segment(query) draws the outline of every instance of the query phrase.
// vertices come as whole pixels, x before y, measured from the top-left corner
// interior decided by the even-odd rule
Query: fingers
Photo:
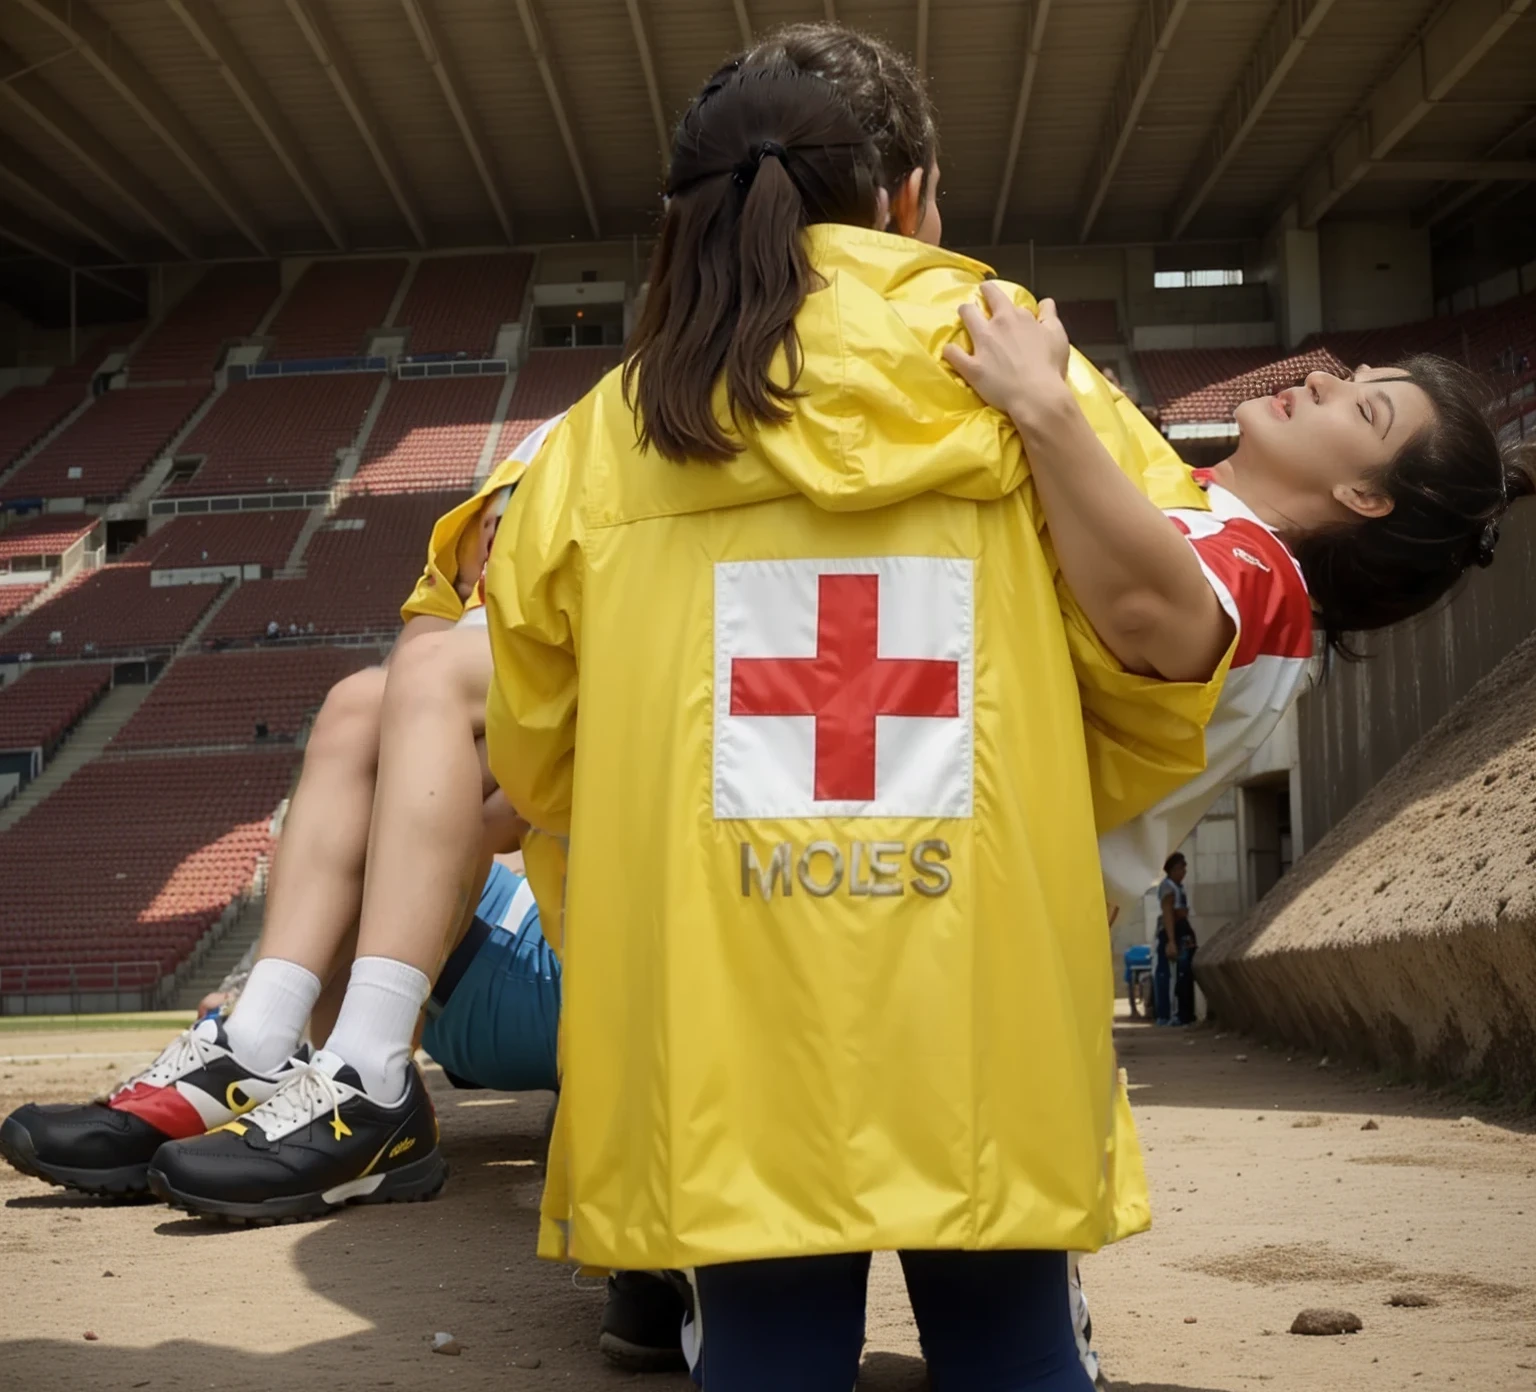
[[[982,283],[982,295],[993,318],[1014,308],[1011,297],[999,281],[989,280]]]
[[[965,379],[969,381],[973,372],[978,368],[977,360],[962,349],[957,341],[951,341],[944,346],[943,355],[944,361]]]
[[[1060,324],[1056,303],[1053,298],[1048,297],[1038,302],[1037,317],[1043,325],[1051,326]]]

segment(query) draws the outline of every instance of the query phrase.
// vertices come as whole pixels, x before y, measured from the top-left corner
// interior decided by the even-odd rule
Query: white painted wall
[[[1346,220],[1324,221],[1318,230],[1324,329],[1333,331],[1369,329],[1430,318],[1434,309],[1429,229],[1414,227],[1405,219],[1378,219],[1365,221]]]

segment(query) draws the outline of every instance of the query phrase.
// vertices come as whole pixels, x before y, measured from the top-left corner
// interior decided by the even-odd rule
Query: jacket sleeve
[[[1204,732],[1214,710],[1235,650],[1236,637],[1209,682],[1175,683],[1127,672],[1100,639],[1057,569],[1056,589],[1080,693],[1098,833],[1105,833],[1141,814],[1204,770],[1206,763]],[[1120,468],[1161,508],[1206,504],[1181,460],[1152,424],[1075,349],[1067,378],[1081,409]]]
[[[580,505],[582,451],[575,422],[568,418],[551,436],[538,462],[513,494],[495,539],[486,572],[486,606],[495,671],[487,703],[486,738],[491,771],[512,805],[539,832],[562,838],[569,834],[577,711],[577,666],[583,574],[583,528]]]

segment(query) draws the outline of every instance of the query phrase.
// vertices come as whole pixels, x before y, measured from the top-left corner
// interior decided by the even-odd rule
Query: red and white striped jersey
[[[1236,649],[1206,733],[1207,765],[1204,772],[1138,818],[1100,838],[1100,851],[1109,902],[1126,913],[1161,876],[1164,859],[1182,843],[1218,796],[1270,735],[1304,686],[1312,654],[1313,632],[1311,605],[1301,570],[1279,537],[1230,492],[1213,482],[1205,470],[1193,475],[1207,491],[1211,510],[1172,509],[1167,515],[1190,542],[1215,593],[1237,629]]]

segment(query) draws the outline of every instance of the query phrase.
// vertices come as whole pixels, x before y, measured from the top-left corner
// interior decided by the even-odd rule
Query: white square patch
[[[717,563],[715,567],[714,816],[719,819],[846,817],[970,817],[973,808],[974,562],[960,558],[900,556]]]

